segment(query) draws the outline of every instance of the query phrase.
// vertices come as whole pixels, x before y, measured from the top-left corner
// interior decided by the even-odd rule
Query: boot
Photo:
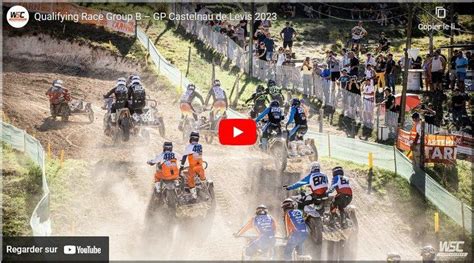
[[[329,220],[328,227],[333,228],[335,228],[335,215],[336,214],[332,213],[331,212]]]
[[[296,146],[296,153],[301,156],[302,156],[306,155],[306,151],[304,142],[300,140],[299,140],[295,142]]]
[[[292,157],[298,157],[297,147],[296,142],[292,141],[294,142],[289,142],[289,155],[290,159]]]
[[[340,211],[340,223],[342,228],[345,229],[348,227],[346,217],[346,213],[343,209],[343,211]]]
[[[190,192],[192,196],[193,199],[196,200],[197,200],[197,193],[196,188],[190,188]]]
[[[112,123],[115,123],[116,121],[116,113],[111,113],[110,118]]]

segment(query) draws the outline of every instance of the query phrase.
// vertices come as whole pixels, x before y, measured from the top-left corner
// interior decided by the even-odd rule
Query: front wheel
[[[130,137],[130,132],[131,126],[130,119],[127,117],[126,117],[121,120],[120,121],[120,125],[122,133],[122,140],[126,142],[127,141],[129,141]]]
[[[175,211],[177,207],[178,201],[176,193],[174,190],[167,190],[166,193],[166,199],[168,208],[169,208],[173,211]]]
[[[215,193],[214,189],[214,185],[213,183],[209,183],[208,186],[209,195],[211,202],[211,209],[214,210],[215,210],[216,206]]]
[[[313,138],[312,140],[311,138],[310,144],[311,148],[313,152],[313,153],[310,157],[310,161],[318,161],[319,156],[318,155],[318,151]]]
[[[162,117],[160,117],[158,118],[159,126],[159,132],[161,137],[165,137],[166,136],[165,129],[165,125]]]
[[[70,111],[69,106],[65,103],[63,103],[60,108],[61,119],[63,122],[67,122],[69,119]]]
[[[317,245],[321,245],[322,243],[322,235],[323,225],[320,217],[309,217],[307,220],[307,224],[310,230],[310,236],[312,241]]]
[[[90,104],[89,103],[86,107],[86,112],[88,112],[88,115],[89,123],[93,123],[94,121],[94,113]]]
[[[214,137],[213,135],[206,135],[204,136],[206,143],[211,144],[212,144]]]
[[[281,142],[277,142],[272,146],[271,151],[272,155],[275,157],[274,160],[275,165],[277,170],[279,171],[283,171],[286,169],[287,163],[287,155],[288,153],[285,144]]]

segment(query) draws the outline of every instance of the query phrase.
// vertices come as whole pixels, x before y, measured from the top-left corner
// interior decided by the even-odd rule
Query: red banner
[[[424,149],[425,163],[455,163],[457,153],[456,140],[454,135],[435,135],[429,134],[425,136],[425,145]]]
[[[435,135],[429,134],[425,135],[424,142],[424,149],[425,163],[453,163],[456,161],[457,153],[457,143],[455,135]],[[412,143],[417,133],[406,131],[399,129],[398,132],[397,144],[397,148],[404,151],[410,151]]]

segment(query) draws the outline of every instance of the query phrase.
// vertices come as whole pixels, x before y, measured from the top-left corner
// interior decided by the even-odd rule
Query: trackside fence
[[[407,180],[419,190],[431,202],[441,211],[450,217],[458,224],[465,227],[468,232],[472,234],[472,208],[461,201],[446,190],[423,171],[414,171],[411,161],[402,153],[392,146],[385,145],[363,141],[345,137],[309,131],[306,136],[315,139],[317,146],[319,155],[350,161],[360,164],[366,165],[369,151],[373,153],[373,158],[374,166],[394,172]],[[140,42],[148,51],[155,65],[163,75],[167,77],[171,83],[178,86],[182,89],[186,88],[187,83],[191,83],[175,66],[171,64],[161,55],[142,29],[137,27],[137,35]],[[242,114],[229,109],[228,116],[232,118],[247,117]],[[193,26],[198,26],[198,23],[194,23]],[[215,42],[219,42],[218,38]]]
[[[28,134],[23,130],[17,128],[9,124],[2,122],[2,142],[9,145],[16,150],[24,153],[41,168],[42,174],[42,186],[43,196],[35,207],[30,220],[30,225],[34,236],[51,236],[51,224],[49,204],[50,193],[45,172],[45,152],[43,147],[37,139]]]

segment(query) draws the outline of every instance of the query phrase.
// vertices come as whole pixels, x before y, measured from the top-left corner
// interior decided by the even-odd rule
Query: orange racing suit
[[[205,173],[203,166],[202,151],[202,145],[196,142],[192,142],[186,147],[185,152],[181,161],[181,166],[183,166],[188,158],[189,166],[187,178],[188,188],[195,188],[195,175],[198,175],[201,180],[206,180]]]
[[[170,151],[165,151],[159,155],[154,159],[149,161],[149,162],[157,165],[157,169],[154,176],[155,180],[155,182],[159,182],[162,180],[166,181],[170,181],[177,180],[179,176],[179,173],[177,163],[177,159],[174,153]]]

